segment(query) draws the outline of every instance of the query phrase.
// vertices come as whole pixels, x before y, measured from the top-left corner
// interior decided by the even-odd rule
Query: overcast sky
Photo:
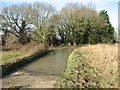
[[[85,4],[92,3],[94,5],[95,5],[96,8],[95,8],[97,12],[100,12],[102,10],[107,10],[108,12],[109,18],[110,16],[110,21],[113,26],[115,29],[118,28],[118,1],[120,0],[1,0],[1,2],[0,9],[2,7],[6,7],[13,4],[18,4],[18,5],[25,2],[31,3],[38,2],[46,2],[54,6],[57,10],[57,11],[62,10],[60,9],[66,5],[66,4],[71,2],[74,3],[81,3]]]

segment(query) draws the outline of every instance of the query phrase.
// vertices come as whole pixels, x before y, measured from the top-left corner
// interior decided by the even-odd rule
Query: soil
[[[29,73],[25,71],[21,70],[20,70],[16,72],[11,74],[12,75],[9,75],[3,78],[2,83],[2,88],[12,88],[16,86],[19,88],[56,88],[57,86],[57,81],[59,77],[60,76],[54,75],[41,74],[39,73],[40,74],[36,73],[30,72]]]

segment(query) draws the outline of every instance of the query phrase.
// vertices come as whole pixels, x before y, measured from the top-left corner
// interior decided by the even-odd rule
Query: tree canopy
[[[27,42],[29,38],[28,37],[28,33],[30,32],[31,28],[31,26],[29,22],[30,18],[30,5],[26,4],[28,5],[23,5],[19,6],[15,5],[8,7],[7,7],[2,10],[2,15],[3,13],[2,17],[1,30],[5,33],[10,33],[15,36],[19,38],[19,41],[23,44]]]
[[[44,45],[48,44],[52,44],[56,45],[60,42],[61,44],[74,45],[84,44],[109,43],[113,43],[115,40],[115,33],[114,29],[111,24],[108,16],[107,11],[103,10],[99,13],[93,8],[88,5],[79,4],[75,3],[76,4],[70,3],[66,5],[66,6],[62,8],[60,12],[56,12],[55,8],[53,6],[46,3],[36,3],[32,4],[24,4],[17,6],[18,5],[14,5],[4,8],[2,11],[2,15],[1,30],[5,33],[3,34],[9,33],[15,36],[19,39],[19,42],[23,44],[27,42],[30,42],[30,40],[33,40],[39,43],[43,43]]]

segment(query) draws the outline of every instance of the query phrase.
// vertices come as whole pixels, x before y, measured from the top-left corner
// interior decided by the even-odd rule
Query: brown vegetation
[[[102,73],[102,76],[108,80],[111,85],[112,88],[118,88],[118,44],[99,44],[95,45],[89,45],[86,47],[87,46],[83,47],[82,47],[79,49],[86,51],[92,52],[92,55],[88,57],[87,58],[91,65],[93,65],[93,67],[97,67],[98,71]]]

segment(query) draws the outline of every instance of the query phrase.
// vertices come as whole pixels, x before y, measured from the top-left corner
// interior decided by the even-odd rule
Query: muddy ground
[[[11,88],[9,87],[14,88],[16,86],[20,88],[56,88],[57,81],[59,77],[60,76],[54,75],[53,75],[39,74],[41,73],[37,74],[39,73],[28,72],[21,70],[20,70],[16,72],[11,74],[12,75],[9,75],[4,78],[3,79],[2,84],[2,88]]]

